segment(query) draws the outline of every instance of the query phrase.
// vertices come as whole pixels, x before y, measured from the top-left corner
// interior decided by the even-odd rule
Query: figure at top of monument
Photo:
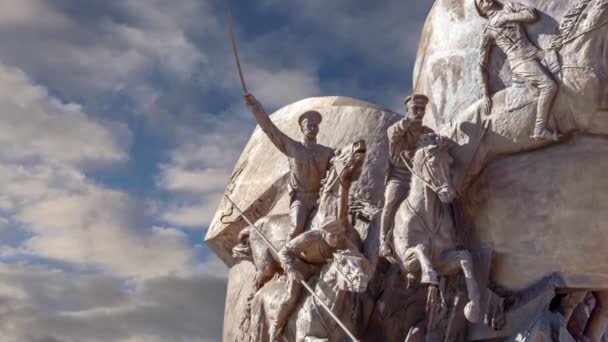
[[[525,82],[529,86],[539,91],[535,124],[531,138],[538,140],[550,139],[557,140],[558,132],[553,132],[546,128],[554,99],[558,91],[558,86],[551,73],[542,63],[544,53],[530,41],[526,33],[525,24],[534,22],[539,19],[535,9],[518,3],[507,2],[503,4],[493,0],[474,0],[479,15],[489,20],[482,31],[478,68],[479,78],[482,84],[483,98],[483,109],[486,114],[491,113],[492,104],[488,82],[487,72],[490,54],[493,44],[501,49],[506,55],[514,79]]]
[[[297,141],[286,135],[271,121],[261,105],[252,94],[244,94],[245,104],[249,107],[261,129],[278,149],[288,157],[291,174],[289,184],[291,228],[287,236],[287,242],[303,232],[317,205],[321,183],[330,167],[330,163],[334,153],[331,148],[318,144],[316,139],[322,119],[321,114],[316,111],[308,111],[299,116],[298,120],[303,136],[302,142]]]
[[[433,130],[421,124],[425,114],[427,104],[429,100],[427,96],[420,94],[413,94],[405,99],[406,112],[405,117],[388,128],[387,132],[389,143],[389,164],[387,173],[386,182],[384,206],[381,218],[380,255],[386,257],[390,257],[392,253],[389,241],[390,240],[389,233],[394,221],[395,215],[400,205],[407,196],[409,191],[411,174],[401,158],[401,153],[405,151],[405,156],[409,161],[413,156],[418,138],[422,134],[432,133]]]

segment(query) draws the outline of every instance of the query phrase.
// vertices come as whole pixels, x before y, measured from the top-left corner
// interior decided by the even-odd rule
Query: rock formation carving
[[[213,225],[213,247],[227,263],[234,261],[229,300],[240,305],[227,308],[226,317],[237,318],[226,323],[225,341],[343,341],[349,338],[313,295],[303,292],[301,280],[313,287],[316,295],[361,341],[607,341],[608,309],[608,266],[605,253],[608,204],[605,176],[608,128],[608,0],[523,0],[519,3],[495,0],[437,0],[422,35],[414,85],[415,94],[407,98],[405,119],[355,99],[339,98],[302,100],[277,113],[272,122],[253,95],[244,96],[265,137],[288,159],[289,169],[270,165],[279,158],[264,160],[268,165],[259,165],[247,159],[261,142],[257,136],[244,153],[226,190],[247,206],[243,216],[251,215],[262,232],[280,252],[274,254],[264,240],[225,204],[221,205]],[[322,118],[325,130],[336,130],[320,141],[342,149],[334,150],[315,141]],[[298,133],[283,120],[297,121],[304,140],[300,143],[284,133]],[[377,176],[389,164],[386,184]],[[261,186],[251,186],[250,178],[264,178]]]

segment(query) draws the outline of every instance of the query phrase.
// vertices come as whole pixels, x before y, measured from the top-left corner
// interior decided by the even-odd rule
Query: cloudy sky
[[[241,93],[227,35],[226,0],[0,0],[0,335],[3,341],[220,341],[227,268],[202,243],[203,236],[240,151],[254,128],[254,121],[241,103]],[[433,1],[395,0],[376,1],[360,0],[233,1],[233,12],[245,75],[251,90],[270,111],[302,98],[321,95],[342,95],[360,98],[400,112],[401,99],[411,90],[411,74],[421,26]]]

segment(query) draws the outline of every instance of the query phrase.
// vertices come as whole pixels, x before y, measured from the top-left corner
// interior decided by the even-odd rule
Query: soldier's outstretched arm
[[[388,137],[390,143],[393,143],[397,141],[402,137],[412,124],[412,120],[407,115],[397,122],[392,125],[387,129],[387,133]]]
[[[393,154],[396,144],[398,144],[400,140],[411,126],[413,121],[410,117],[408,113],[406,113],[406,116],[392,125],[387,129],[387,134],[389,145],[389,154]]]
[[[297,142],[285,134],[271,121],[260,102],[251,94],[245,94],[244,97],[245,103],[253,114],[258,124],[262,130],[276,147],[284,154],[288,156],[292,156],[294,148],[293,147]]]
[[[528,23],[533,23],[537,21],[539,17],[535,8],[522,4],[513,2],[515,3],[510,3],[506,5],[509,13],[504,14],[506,21]]]

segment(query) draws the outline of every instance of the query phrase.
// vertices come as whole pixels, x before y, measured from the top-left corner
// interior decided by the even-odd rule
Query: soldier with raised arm
[[[474,0],[479,15],[489,20],[482,31],[478,68],[479,78],[482,84],[484,111],[489,114],[492,107],[491,96],[489,90],[487,69],[489,65],[489,58],[492,47],[495,45],[505,53],[514,78],[523,81],[529,86],[539,90],[536,119],[533,133],[530,137],[538,140],[547,139],[557,139],[559,133],[550,131],[546,127],[552,104],[558,90],[558,86],[551,73],[541,62],[544,57],[544,53],[530,41],[526,33],[525,24],[534,22],[539,19],[535,9],[518,3],[506,3],[502,4],[494,0]]]
[[[426,106],[429,100],[425,95],[419,94],[415,94],[405,98],[406,116],[388,128],[387,132],[389,143],[389,168],[387,175],[385,193],[384,206],[381,218],[380,255],[387,258],[393,254],[388,239],[389,232],[394,223],[394,219],[397,211],[402,202],[407,198],[410,186],[411,173],[400,156],[404,152],[405,159],[411,159],[415,151],[418,138],[424,134],[433,133],[432,129],[422,125],[422,121],[425,114]]]
[[[291,240],[303,232],[311,215],[317,207],[321,185],[321,181],[325,178],[334,154],[333,149],[319,144],[316,139],[322,119],[321,114],[316,111],[308,111],[299,116],[298,120],[303,136],[301,141],[296,141],[280,131],[267,115],[262,106],[252,94],[244,94],[245,104],[249,107],[261,129],[271,141],[288,159],[291,174],[289,184],[291,225],[286,242]]]

